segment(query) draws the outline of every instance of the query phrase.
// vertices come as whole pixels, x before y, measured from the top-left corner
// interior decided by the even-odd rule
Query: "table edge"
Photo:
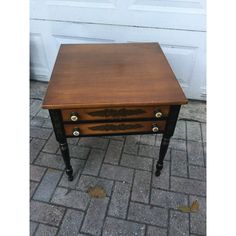
[[[42,104],[42,108],[45,109],[66,109],[85,108],[97,108],[116,107],[133,107],[152,106],[162,106],[169,105],[167,106],[174,105],[184,105],[188,103],[188,99],[186,99],[184,100],[168,102],[150,103],[124,103],[126,104],[118,103],[111,103],[91,104],[62,104]]]

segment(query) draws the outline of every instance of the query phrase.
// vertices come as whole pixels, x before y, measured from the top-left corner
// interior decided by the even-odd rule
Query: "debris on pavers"
[[[191,213],[198,212],[199,210],[199,204],[197,200],[193,201],[190,207],[188,206],[179,206],[177,209],[185,213]]]
[[[93,187],[89,187],[87,191],[87,193],[91,196],[89,197],[98,198],[105,198],[107,196],[106,192],[104,188],[99,186],[95,186]]]

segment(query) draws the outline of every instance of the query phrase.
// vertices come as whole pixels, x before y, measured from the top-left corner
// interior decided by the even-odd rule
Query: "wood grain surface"
[[[61,45],[55,64],[46,94],[42,107],[48,109],[79,108],[91,108],[120,106],[124,107],[129,106],[163,105],[182,104],[186,104],[187,100],[171,68],[158,43],[130,43],[128,44],[87,44],[79,45],[75,44],[69,45]]]

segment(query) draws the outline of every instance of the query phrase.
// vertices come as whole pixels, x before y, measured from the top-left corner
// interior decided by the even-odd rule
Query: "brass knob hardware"
[[[162,113],[159,111],[158,110],[155,114],[156,119],[157,118],[161,118],[162,117]]]
[[[78,128],[74,128],[73,132],[73,136],[79,136],[80,134],[80,133]]]
[[[152,130],[154,133],[159,131],[159,128],[155,125],[154,124]]]
[[[78,119],[78,113],[74,112],[72,112],[71,115],[71,117],[70,117],[72,121],[77,121]]]

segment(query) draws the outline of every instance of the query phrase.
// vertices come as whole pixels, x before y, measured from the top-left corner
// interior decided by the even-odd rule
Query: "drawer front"
[[[131,133],[146,133],[148,132],[153,133],[163,133],[163,132],[165,128],[166,120],[156,122],[150,121],[127,122],[121,122],[99,123],[94,123],[72,124],[66,124],[64,125],[66,136],[71,137],[71,136],[78,137],[82,135],[98,135],[117,134],[122,133],[126,134]]]
[[[63,121],[77,122],[81,120],[81,121],[94,120],[101,120],[122,119],[126,119],[147,118],[156,118],[167,117],[169,112],[169,106],[162,106],[158,107],[151,106],[153,107],[131,107],[115,108],[111,108],[89,109],[68,109],[62,110],[62,113]]]

